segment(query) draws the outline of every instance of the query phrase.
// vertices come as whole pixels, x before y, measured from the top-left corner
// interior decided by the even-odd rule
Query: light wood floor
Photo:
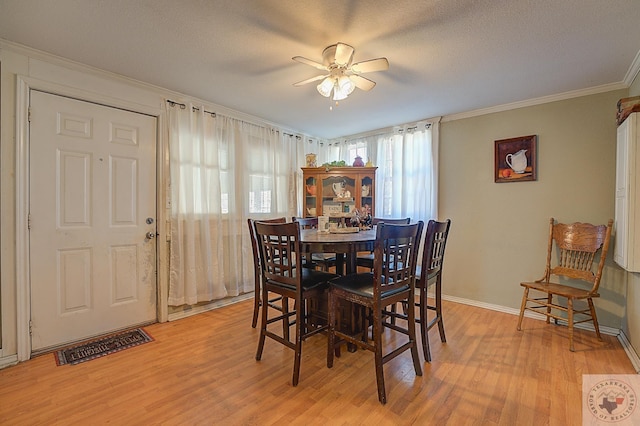
[[[53,354],[45,354],[23,363],[0,370],[0,425],[64,424],[165,425],[269,425],[273,424],[320,425],[433,425],[526,425],[530,424],[581,425],[581,386],[583,374],[634,374],[634,368],[615,337],[604,335],[604,342],[597,341],[594,333],[578,330],[576,334],[576,353],[569,352],[566,328],[526,318],[521,332],[516,331],[516,316],[444,301],[445,325],[448,343],[442,345],[434,328],[431,332],[433,363],[423,363],[423,377],[415,377],[408,352],[385,366],[388,403],[382,407],[377,398],[372,353],[361,350],[355,353],[344,352],[331,369],[326,369],[326,336],[316,335],[304,342],[300,384],[294,389],[290,384],[294,352],[272,341],[267,341],[262,361],[254,361],[259,331],[251,328],[251,300],[170,323],[151,325],[145,328],[156,341],[78,365],[56,366]]]

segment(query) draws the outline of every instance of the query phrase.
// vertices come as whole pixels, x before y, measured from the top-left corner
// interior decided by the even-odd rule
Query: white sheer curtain
[[[253,262],[246,218],[290,217],[296,214],[297,181],[300,153],[296,138],[274,129],[207,112],[203,106],[183,105],[167,102],[167,108],[170,161],[171,224],[169,305],[175,306],[199,303],[236,295],[253,290]]]
[[[365,161],[369,160],[378,168],[376,176],[376,194],[375,217],[411,217],[413,221],[434,219],[438,218],[437,194],[438,188],[438,164],[439,118],[430,120],[395,128],[385,133],[352,138],[346,140],[329,142],[322,152],[330,161],[343,160],[351,165],[356,155],[360,155]]]
[[[438,218],[438,136],[439,120],[432,122],[396,128],[394,134],[383,138],[378,145],[378,172],[376,191],[376,214],[385,217],[411,217],[413,221],[434,219]]]

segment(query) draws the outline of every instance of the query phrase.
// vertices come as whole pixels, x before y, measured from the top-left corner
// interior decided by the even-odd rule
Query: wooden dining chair
[[[318,267],[322,270],[327,271],[336,265],[336,253],[312,253],[305,255],[305,266],[314,268]],[[301,229],[317,229],[318,225],[318,217],[312,217],[305,218],[299,217],[292,217],[292,221],[300,223]]]
[[[421,264],[416,268],[416,288],[420,290],[418,309],[419,314],[417,320],[420,326],[423,350],[423,354],[427,362],[431,362],[428,331],[437,324],[441,342],[446,343],[442,311],[442,272],[445,250],[451,223],[450,218],[443,222],[432,220],[428,221]],[[429,303],[427,294],[429,288],[435,284],[433,303]],[[430,321],[428,318],[428,311],[435,311],[435,316]]]
[[[551,218],[549,224],[549,233],[545,273],[542,278],[533,282],[522,282],[521,285],[524,289],[517,329],[521,331],[524,312],[529,310],[546,316],[547,324],[553,317],[556,324],[560,321],[567,321],[570,351],[574,351],[574,325],[585,322],[592,322],[598,339],[602,340],[597,319],[593,298],[599,297],[598,289],[601,281],[602,273],[610,241],[613,220],[609,220],[607,225],[595,225],[577,222],[569,224],[557,223]],[[588,306],[584,309],[576,309],[575,301],[585,300]],[[554,297],[566,299],[566,305],[554,300]],[[542,294],[541,298],[529,296],[531,290],[536,292],[534,296]],[[589,288],[579,287],[580,282],[589,284]],[[552,276],[556,277],[555,281],[562,280],[563,284],[551,281]],[[556,256],[552,256],[554,245],[556,249]],[[596,257],[599,251],[599,259],[596,264]],[[593,272],[594,262],[597,266]]]
[[[415,374],[422,375],[416,340],[414,299],[415,289],[415,273],[418,253],[424,222],[412,224],[402,225],[381,223],[377,226],[374,247],[374,263],[373,272],[357,273],[333,279],[330,283],[329,300],[329,326],[327,356],[327,367],[332,368],[335,356],[340,356],[340,343],[345,342],[373,352],[379,401],[383,404],[387,401],[384,379],[383,365],[408,350],[411,352]],[[340,328],[337,316],[340,299],[362,307],[372,315],[364,315],[362,328],[355,334],[348,333]],[[406,301],[408,308],[408,318],[406,328],[382,321],[385,307]],[[407,337],[406,341],[401,338],[396,339],[395,349],[383,355],[383,337],[385,327]],[[372,343],[368,338],[370,321],[372,326]]]
[[[443,222],[432,220],[428,222],[424,239],[422,259],[416,270],[416,287],[419,291],[419,302],[415,303],[418,308],[418,315],[415,320],[419,324],[422,340],[423,354],[426,361],[431,362],[428,331],[437,324],[441,342],[446,343],[442,311],[442,272],[445,250],[451,223],[450,218]],[[403,301],[403,310],[401,314],[394,309],[386,313],[391,317],[407,320],[407,305]],[[434,285],[433,302],[429,302],[427,290]],[[428,311],[435,311],[435,316],[429,320]]]
[[[373,268],[373,252],[368,253],[359,253],[356,259],[356,265],[372,270]],[[372,225],[376,225],[382,222],[390,224],[409,224],[411,220],[409,217],[405,218],[384,218],[374,217],[372,220]]]
[[[256,356],[256,360],[261,360],[266,337],[294,350],[294,363],[292,383],[296,387],[299,381],[302,346],[303,340],[315,334],[327,329],[326,321],[318,317],[317,313],[308,311],[307,306],[311,299],[318,300],[323,292],[327,289],[329,280],[338,276],[331,273],[302,267],[302,244],[300,240],[300,224],[296,222],[279,224],[255,222],[256,237],[259,243],[261,272],[263,277],[262,288],[262,305],[267,306],[269,293],[279,294],[284,299],[294,299],[294,305],[292,310],[271,316],[274,310],[262,309],[260,335]],[[268,325],[282,321],[283,327],[292,323],[295,316],[295,336],[293,341],[271,330]]]
[[[254,304],[252,322],[252,328],[256,328],[259,310],[262,305],[261,300],[261,272],[258,243],[256,237],[254,224],[255,220],[250,218],[247,221],[250,235],[253,259],[254,271]],[[268,307],[270,307],[282,311],[283,307],[286,309],[287,305],[286,303],[282,304],[281,296],[276,296],[278,297],[268,299]],[[269,223],[286,223],[286,218],[281,216],[280,218],[268,219],[261,219],[262,222]]]

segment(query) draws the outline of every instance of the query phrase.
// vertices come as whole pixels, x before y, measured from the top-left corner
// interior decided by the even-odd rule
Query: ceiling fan
[[[339,42],[325,48],[322,54],[322,63],[317,62],[300,56],[295,56],[291,59],[296,61],[326,72],[326,73],[295,83],[294,86],[300,86],[317,81],[322,80],[317,86],[318,92],[325,97],[330,97],[333,91],[333,100],[338,101],[344,99],[357,88],[368,92],[375,86],[375,82],[360,75],[364,73],[387,70],[390,66],[388,61],[385,57],[352,63],[353,55],[355,50],[352,46]]]

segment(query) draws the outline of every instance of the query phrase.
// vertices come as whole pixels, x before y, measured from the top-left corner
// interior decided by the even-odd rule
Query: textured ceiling
[[[438,116],[454,114],[569,92],[630,83],[637,69],[640,46],[640,0],[429,0],[409,1],[301,0],[55,0],[0,0],[0,38],[189,95],[318,137],[334,138]],[[294,88],[293,83],[317,75],[316,69],[293,61],[292,56],[300,55],[319,62],[324,48],[339,41],[355,46],[354,62],[385,56],[391,62],[389,71],[365,74],[378,83],[369,93],[358,90],[330,112],[330,101],[318,95],[314,84]]]

